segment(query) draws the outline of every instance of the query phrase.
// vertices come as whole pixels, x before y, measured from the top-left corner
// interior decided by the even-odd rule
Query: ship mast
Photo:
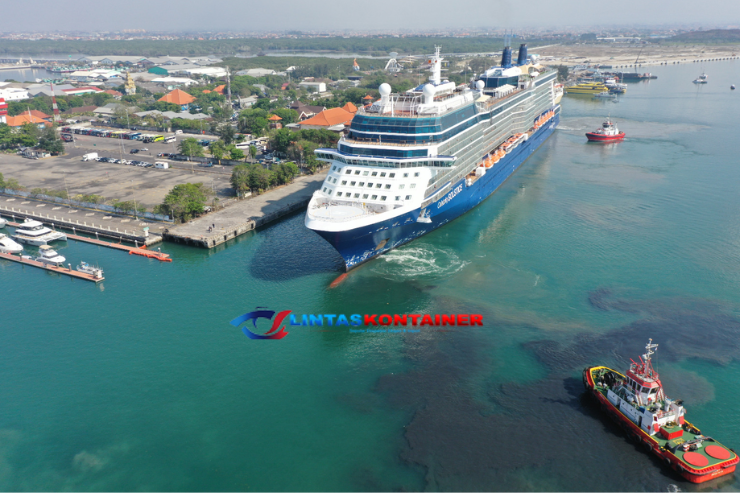
[[[652,366],[651,360],[651,356],[656,353],[652,350],[657,348],[659,344],[652,344],[652,338],[650,338],[649,342],[646,346],[646,352],[643,356],[644,360],[644,373],[648,376],[657,378],[657,375],[654,370]]]

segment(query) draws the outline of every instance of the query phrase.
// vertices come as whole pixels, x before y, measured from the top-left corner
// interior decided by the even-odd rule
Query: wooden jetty
[[[105,277],[97,277],[93,275],[77,271],[67,267],[54,266],[33,260],[10,254],[0,253],[0,258],[9,260],[20,263],[25,265],[29,265],[40,268],[47,271],[55,272],[75,278],[79,278],[97,283],[103,281]]]

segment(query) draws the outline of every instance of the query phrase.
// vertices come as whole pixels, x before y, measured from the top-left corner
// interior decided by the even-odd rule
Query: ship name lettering
[[[441,200],[439,201],[437,205],[438,209],[442,207],[452,200],[457,194],[461,192],[463,188],[462,183],[455,188],[455,189],[448,193],[448,195]]]

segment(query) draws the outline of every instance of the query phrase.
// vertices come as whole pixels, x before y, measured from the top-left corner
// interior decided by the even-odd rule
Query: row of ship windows
[[[343,192],[339,191],[334,195],[337,197],[342,197],[359,199],[361,195],[360,193],[356,193],[352,194],[351,192]],[[378,200],[378,195],[362,194],[362,199]],[[323,190],[324,193],[332,194],[332,190],[330,188],[324,187]],[[387,196],[380,196],[380,201],[387,201]],[[412,196],[410,195],[406,195],[404,200],[410,200]],[[401,201],[401,196],[395,196],[395,201]]]
[[[348,186],[357,186],[362,187],[366,186],[369,188],[375,187],[376,188],[382,188],[384,184],[380,183],[375,184],[371,182],[366,183],[362,182],[351,181]],[[337,179],[329,177],[328,182],[337,184]],[[341,180],[341,186],[345,186],[349,183],[345,180]],[[389,184],[385,184],[385,189],[391,189],[393,185]],[[405,184],[400,184],[397,189],[405,189]],[[416,187],[416,183],[411,183],[410,188],[412,189]]]
[[[360,175],[361,171],[362,172],[362,176],[368,176],[370,173],[370,176],[375,177],[379,175],[379,177],[386,177],[387,173],[385,172],[379,172],[375,171],[371,172],[367,170],[362,171],[362,170],[354,170],[347,168],[344,174],[351,174],[353,170],[355,175]],[[388,174],[388,178],[395,178],[396,173],[392,172]],[[410,173],[403,173],[403,178],[408,178]],[[332,171],[337,171],[338,167],[336,165],[332,167]],[[413,177],[419,177],[421,173],[415,172]]]
[[[354,165],[378,167],[389,168],[414,168],[423,166],[426,167],[453,167],[454,161],[427,160],[397,163],[380,161],[345,158],[343,156],[325,153],[317,153],[317,158],[327,160],[335,160],[347,164]]]

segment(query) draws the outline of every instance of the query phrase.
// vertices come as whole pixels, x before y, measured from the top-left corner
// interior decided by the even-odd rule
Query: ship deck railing
[[[307,211],[308,216],[313,219],[335,222],[344,222],[358,219],[359,218],[381,214],[393,209],[391,206],[376,204],[370,204],[357,201],[348,201],[326,200],[310,205]]]
[[[412,147],[428,145],[432,144],[432,141],[427,141],[411,143],[404,143],[384,142],[372,139],[358,139],[354,138],[344,137],[343,142],[354,144],[373,145],[391,146],[398,147]]]

